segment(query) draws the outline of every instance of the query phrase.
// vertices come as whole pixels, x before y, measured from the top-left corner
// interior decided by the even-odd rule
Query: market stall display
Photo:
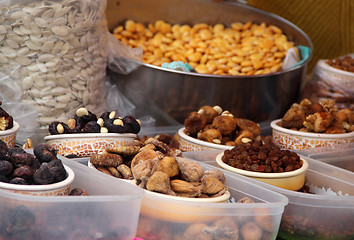
[[[136,113],[140,115],[150,114],[155,118],[160,126],[171,124],[172,120],[182,123],[189,113],[201,106],[206,105],[214,106],[219,105],[238,116],[260,122],[277,118],[295,101],[298,96],[300,88],[306,69],[307,64],[311,57],[311,53],[300,65],[275,73],[256,75],[240,76],[208,74],[177,71],[146,63],[142,63],[138,69],[126,75],[110,72],[111,79],[122,93],[126,97],[136,106]],[[152,24],[159,20],[173,24],[185,24],[191,26],[200,23],[215,27],[219,24],[229,27],[235,22],[260,24],[263,22],[267,25],[274,25],[296,46],[305,46],[312,49],[311,41],[300,29],[285,20],[271,14],[243,4],[233,3],[218,3],[211,1],[200,0],[192,1],[178,1],[174,0],[147,2],[139,0],[127,2],[122,2],[117,5],[114,0],[108,3],[107,16],[109,29],[113,32],[114,28],[125,23],[127,19],[147,25]],[[221,66],[226,63],[216,61],[216,65]],[[159,45],[164,47],[164,43]]]

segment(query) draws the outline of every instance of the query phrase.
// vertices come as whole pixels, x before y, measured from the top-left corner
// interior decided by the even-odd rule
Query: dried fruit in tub
[[[66,171],[61,161],[56,157],[56,153],[48,144],[41,144],[34,149],[35,154],[28,153],[24,150],[18,147],[8,148],[3,146],[0,140],[0,152],[6,155],[6,159],[0,161],[0,181],[7,182],[14,184],[49,184],[58,182],[64,180],[66,177]]]
[[[302,163],[299,156],[294,152],[286,150],[282,150],[278,147],[272,144],[263,143],[262,141],[251,141],[253,142],[239,144],[230,150],[225,150],[222,158],[223,162],[233,167],[245,170],[257,172],[275,173],[293,171],[301,167]]]
[[[2,110],[1,104],[2,106],[2,102],[0,102],[0,131],[4,131],[13,127],[13,117],[7,113],[3,108]]]

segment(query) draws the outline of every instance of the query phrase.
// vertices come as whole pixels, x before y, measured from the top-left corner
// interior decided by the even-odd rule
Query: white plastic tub
[[[103,239],[133,239],[136,235],[141,203],[144,192],[140,189],[128,183],[110,177],[93,169],[91,169],[79,163],[60,157],[64,164],[70,167],[75,173],[75,179],[72,185],[72,189],[79,186],[87,191],[89,196],[53,196],[49,197],[41,196],[31,196],[0,190],[0,239],[13,239],[40,240],[48,239],[52,240],[61,239],[98,239],[99,237]]]
[[[289,199],[289,203],[285,208],[281,222],[278,236],[286,240],[333,239],[354,239],[354,173],[325,163],[308,158],[305,159],[309,162],[309,167],[306,175],[305,184],[312,184],[317,187],[321,194],[312,194],[288,190],[277,187],[255,180],[248,178],[246,181],[279,193],[285,196]],[[213,151],[195,152],[183,153],[188,157],[212,166],[217,166],[215,159],[217,155],[222,151],[214,150]],[[236,178],[244,178],[243,176],[233,173]],[[334,192],[343,195],[327,195]]]

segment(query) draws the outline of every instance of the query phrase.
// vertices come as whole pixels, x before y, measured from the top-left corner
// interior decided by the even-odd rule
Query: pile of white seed
[[[108,31],[104,13],[106,5],[105,1],[91,0],[70,0],[54,1],[39,1],[28,3],[28,1],[20,1],[9,6],[0,5],[0,72],[13,78],[22,89],[21,100],[34,105],[38,112],[38,122],[41,127],[47,126],[54,121],[63,121],[73,114],[79,107],[84,106],[92,112],[105,112],[105,79],[107,63],[107,55],[106,44]]]

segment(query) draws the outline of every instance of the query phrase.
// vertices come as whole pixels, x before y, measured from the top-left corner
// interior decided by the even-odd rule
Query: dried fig
[[[179,173],[179,169],[178,164],[175,158],[173,157],[167,157],[167,156],[160,160],[159,164],[158,162],[157,170],[160,171],[165,172],[169,177],[173,177],[178,175]]]
[[[183,179],[189,182],[199,182],[201,178],[204,173],[204,170],[199,163],[194,161],[179,157],[176,158],[179,167],[182,179]]]
[[[147,182],[146,187],[147,190],[166,194],[171,195],[176,195],[171,189],[170,180],[169,176],[165,173],[160,171],[156,171],[149,179]]]

